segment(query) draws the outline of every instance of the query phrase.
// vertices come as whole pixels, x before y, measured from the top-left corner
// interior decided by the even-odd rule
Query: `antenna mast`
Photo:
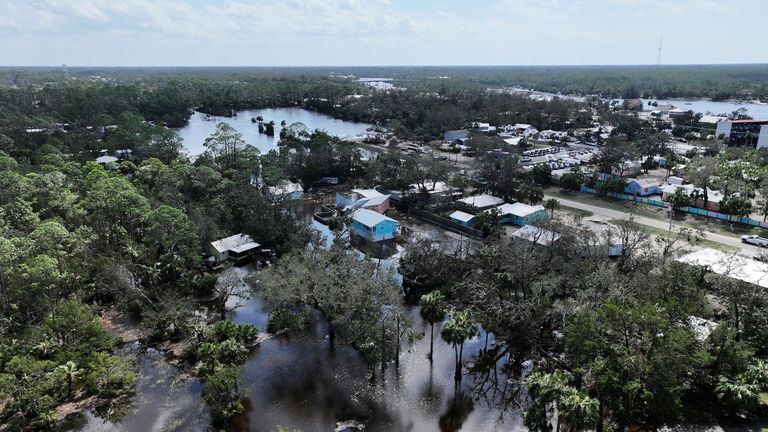
[[[657,66],[660,66],[661,61],[662,49],[663,37],[663,33],[660,38],[659,46],[657,52],[658,50],[657,57]]]

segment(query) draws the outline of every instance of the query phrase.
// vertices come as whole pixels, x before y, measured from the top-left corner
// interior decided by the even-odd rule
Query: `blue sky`
[[[655,64],[659,39],[663,33],[662,64],[713,63],[768,63],[768,25],[768,0],[321,0],[0,0],[0,65],[216,66],[334,65],[464,65]]]

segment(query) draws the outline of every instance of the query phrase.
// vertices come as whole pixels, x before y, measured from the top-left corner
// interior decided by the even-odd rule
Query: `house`
[[[509,145],[514,146],[518,146],[520,142],[522,139],[522,137],[514,137],[510,138],[507,138],[503,139],[504,142]]]
[[[523,226],[527,225],[533,221],[546,221],[547,217],[546,210],[541,206],[532,206],[519,202],[512,204],[508,204],[506,203],[495,208],[499,213],[499,223],[512,223],[516,225]]]
[[[210,245],[210,253],[219,261],[223,261],[231,259],[237,262],[247,259],[260,245],[253,240],[249,235],[243,234],[237,234],[232,236],[211,242]]]
[[[469,131],[465,129],[458,130],[448,131],[444,133],[444,141],[449,142],[462,141],[469,138]]]
[[[532,125],[528,124],[516,123],[512,128],[512,130],[516,135],[521,136],[521,135],[527,137],[532,135],[538,133],[538,130],[534,127]]]
[[[512,234],[512,237],[530,242],[542,246],[550,246],[559,241],[561,235],[555,232],[531,225],[526,225],[521,228]]]
[[[397,221],[374,211],[366,209],[358,209],[353,213],[351,227],[353,233],[367,240],[375,242],[392,239],[397,235],[398,225]]]
[[[383,194],[374,189],[354,189],[348,193],[336,193],[336,205],[343,208],[351,208],[355,209],[364,208],[383,214],[386,210],[390,208],[390,195]]]
[[[678,108],[674,108],[669,111],[668,114],[671,119],[679,118],[683,118],[687,116],[691,115],[692,112]]]
[[[624,190],[625,194],[644,196],[662,194],[661,187],[662,181],[656,178],[645,175],[630,180]]]
[[[703,267],[712,272],[764,288],[768,288],[768,264],[754,259],[706,248],[685,255],[677,259],[680,262],[694,266]]]
[[[494,132],[497,130],[496,126],[492,126],[488,123],[477,122],[473,123],[473,127],[478,129],[481,132],[486,133],[490,132]]]
[[[105,165],[118,162],[119,159],[116,157],[106,155],[96,158],[95,161],[96,163]]]
[[[295,183],[287,180],[283,180],[277,186],[269,186],[267,189],[268,194],[272,199],[279,200],[299,200],[303,199],[304,194],[302,186],[298,183]]]
[[[460,211],[454,211],[450,216],[449,214],[449,219],[454,222],[464,226],[471,227],[475,225],[475,215],[474,215]]]
[[[641,173],[642,169],[642,165],[641,161],[632,160],[634,161],[626,161],[622,162],[620,168],[614,167],[612,170],[612,174],[618,176],[624,177],[631,176],[635,176]]]
[[[457,201],[467,204],[479,210],[483,210],[498,206],[504,203],[503,199],[493,196],[485,194],[480,195],[464,198]]]
[[[644,106],[643,102],[641,99],[637,98],[633,98],[631,99],[625,99],[622,104],[623,109],[625,110],[629,110],[642,111]]]
[[[661,103],[663,104],[658,104],[656,108],[663,114],[668,114],[670,110],[674,109],[675,107],[674,105],[667,103]]]
[[[704,115],[699,119],[699,123],[705,125],[711,126],[715,126],[719,123],[728,120],[727,117],[717,116],[711,115],[707,114],[709,115]]]
[[[707,188],[707,202],[706,209],[704,205],[703,190],[691,184],[670,184],[661,187],[662,200],[668,202],[671,196],[679,189],[683,189],[687,196],[696,198],[695,200],[691,199],[691,206],[698,208],[716,212],[720,210],[720,205],[725,196],[719,191]]]

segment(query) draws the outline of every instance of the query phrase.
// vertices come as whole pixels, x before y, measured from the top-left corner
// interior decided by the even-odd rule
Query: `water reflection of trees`
[[[470,387],[474,400],[485,402],[490,410],[498,412],[497,422],[502,423],[507,415],[512,414],[521,415],[525,395],[522,391],[522,365],[513,359],[510,362],[509,351],[502,345],[481,350],[467,373],[472,377]]]

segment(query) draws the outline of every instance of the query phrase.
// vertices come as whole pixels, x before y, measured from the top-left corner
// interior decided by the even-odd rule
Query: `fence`
[[[432,223],[455,232],[478,238],[484,238],[484,233],[476,229],[458,224],[450,220],[416,208],[411,207],[409,211],[411,215],[415,216],[419,219]]]
[[[768,228],[768,222],[762,222],[749,218],[734,216],[717,212],[691,207],[682,207],[677,210],[687,212],[691,214],[714,218],[725,221],[734,222],[757,227]],[[612,198],[631,201],[667,208],[672,204],[663,201],[626,194],[614,193],[610,192],[606,195]],[[579,189],[583,192],[595,194],[598,193],[595,189],[583,186]]]

